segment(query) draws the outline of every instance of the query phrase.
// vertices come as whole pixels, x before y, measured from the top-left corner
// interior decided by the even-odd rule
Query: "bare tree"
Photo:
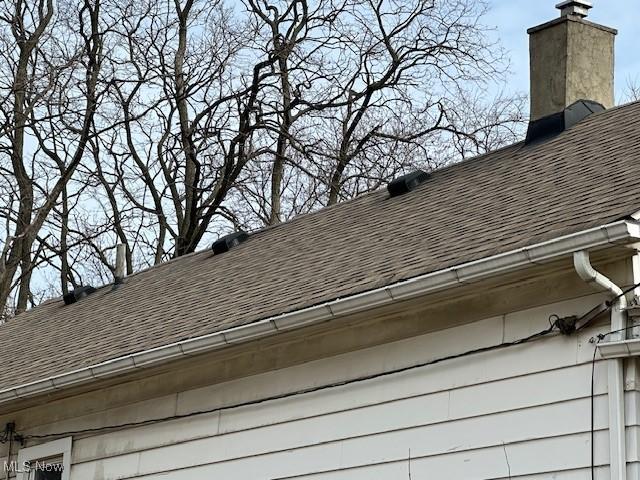
[[[640,101],[640,79],[628,79],[626,87],[623,96],[623,102]]]
[[[0,261],[0,312],[5,310],[17,276],[18,293],[16,303],[16,312],[24,310],[28,305],[33,267],[33,247],[39,233],[82,159],[86,145],[90,137],[93,116],[96,110],[98,94],[96,90],[101,60],[101,38],[99,28],[99,2],[86,0],[78,9],[66,4],[69,13],[77,11],[78,44],[67,44],[55,36],[65,30],[64,22],[54,23],[54,0],[41,0],[34,2],[18,0],[3,9],[0,19],[3,23],[0,35],[2,75],[10,80],[2,87],[2,173],[5,187],[10,190],[9,201],[2,212],[6,235],[0,242],[2,246]],[[56,166],[57,173],[50,177],[51,164]]]
[[[524,101],[520,96],[489,95],[505,78],[507,65],[500,47],[491,42],[481,21],[487,9],[483,1],[464,0],[241,0],[85,0],[79,5],[67,0],[17,1],[0,14],[0,75],[9,81],[0,84],[2,127],[0,134],[0,193],[8,200],[0,212],[5,235],[0,273],[0,307],[7,305],[14,291],[17,312],[44,295],[69,290],[91,278],[107,282],[113,270],[114,243],[126,244],[128,272],[191,252],[212,236],[228,230],[261,228],[377,188],[398,174],[417,167],[429,169],[512,142],[522,133]]]
[[[327,3],[312,9],[304,2],[289,3],[289,8],[278,2],[249,2],[249,11],[254,14],[265,45],[271,45],[279,60],[277,73],[280,78],[280,88],[261,113],[271,112],[272,149],[265,154],[273,159],[261,162],[272,167],[257,173],[271,174],[271,182],[262,181],[244,194],[260,204],[255,210],[269,225],[281,220],[283,199],[289,208],[288,216],[325,204],[330,204],[378,187],[399,172],[417,166],[432,167],[453,159],[453,155],[434,160],[434,146],[454,142],[460,145],[473,144],[477,152],[517,139],[524,120],[522,98],[500,98],[489,104],[479,102],[479,92],[485,93],[487,83],[503,77],[505,65],[501,50],[486,40],[484,29],[478,22],[486,7],[482,2],[380,2]],[[270,193],[260,190],[270,185]],[[285,183],[291,190],[281,188]]]

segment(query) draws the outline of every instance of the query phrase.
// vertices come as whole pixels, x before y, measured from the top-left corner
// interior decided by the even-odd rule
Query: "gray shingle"
[[[382,190],[257,233],[245,243],[216,258],[207,250],[134,274],[116,292],[107,287],[73,305],[65,307],[61,300],[49,301],[0,327],[0,343],[16,349],[2,348],[0,390],[169,343],[206,334],[371,289],[451,266],[618,220],[640,210],[640,102],[590,116],[574,128],[543,144],[526,146],[519,144],[436,171],[417,191],[392,199]]]

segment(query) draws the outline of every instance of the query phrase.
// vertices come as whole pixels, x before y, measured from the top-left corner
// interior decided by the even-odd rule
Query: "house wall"
[[[572,337],[553,336],[520,346],[469,356],[349,385],[238,408],[109,433],[74,436],[71,480],[158,479],[214,479],[273,480],[277,479],[358,480],[420,479],[477,480],[516,478],[573,480],[588,478],[590,463],[591,363],[594,347],[588,340],[595,334],[609,329],[605,321]],[[520,309],[513,290],[492,290],[475,299],[465,299],[469,323],[462,318],[433,318],[425,311],[416,318],[424,324],[455,325],[418,335],[294,365],[195,388],[177,388],[175,392],[158,395],[167,374],[103,391],[109,403],[99,404],[100,391],[14,412],[3,420],[16,420],[19,430],[37,434],[82,429],[209,410],[401,368],[466,351],[526,337],[547,327],[550,314],[571,315],[583,313],[604,299],[605,295],[564,286],[569,275],[557,276],[557,290],[574,293],[548,304],[544,300],[555,297],[548,280],[527,285],[526,296],[539,305]],[[626,372],[628,478],[640,478],[640,393],[637,361],[628,361]],[[609,479],[606,362],[595,362],[595,411],[596,479]],[[615,277],[628,281],[628,261],[610,267]],[[197,371],[229,368],[227,361],[190,367]],[[387,319],[395,328],[416,321],[414,316]],[[259,363],[267,355],[259,349],[251,353],[250,361]],[[461,309],[452,304],[438,312],[460,315]],[[321,350],[328,339],[320,336],[312,347]],[[349,338],[349,328],[339,335]]]

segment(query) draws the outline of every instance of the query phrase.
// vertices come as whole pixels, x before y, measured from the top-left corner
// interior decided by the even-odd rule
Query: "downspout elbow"
[[[622,289],[607,277],[594,269],[590,262],[589,253],[586,251],[579,251],[573,253],[574,268],[581,279],[588,283],[596,284],[598,286],[612,293],[618,300],[618,306],[622,309],[626,308],[627,303]]]

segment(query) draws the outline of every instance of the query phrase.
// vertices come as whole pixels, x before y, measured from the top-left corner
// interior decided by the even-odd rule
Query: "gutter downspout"
[[[624,370],[624,358],[616,358],[608,360],[608,387],[609,409],[610,457],[611,480],[626,480],[626,440]],[[626,314],[627,302],[622,289],[605,276],[594,269],[590,262],[589,253],[584,251],[573,252],[574,266],[577,273],[585,282],[594,284],[606,290],[619,297],[611,310],[611,331],[623,330],[626,326]],[[623,341],[626,335],[623,331],[612,334],[612,341]]]

